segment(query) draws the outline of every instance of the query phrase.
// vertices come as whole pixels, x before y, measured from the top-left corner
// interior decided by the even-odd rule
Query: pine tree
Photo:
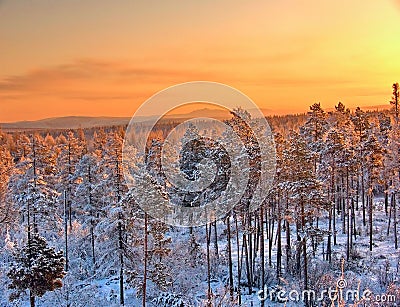
[[[93,268],[94,269],[96,264],[95,235],[95,225],[99,222],[100,217],[104,216],[103,204],[102,200],[104,191],[104,187],[101,180],[103,174],[100,165],[100,161],[97,155],[91,154],[85,154],[80,160],[76,166],[75,173],[73,179],[77,184],[75,195],[77,202],[77,210],[79,207],[83,224],[89,228],[90,234],[91,253]]]
[[[13,171],[14,165],[13,159],[10,152],[6,146],[5,141],[0,130],[0,224],[4,223],[9,222],[13,219],[14,215],[14,211],[10,203],[7,199],[7,189],[8,183]]]
[[[289,219],[285,218],[285,211],[289,208],[283,208],[284,202],[284,197],[285,191],[282,187],[282,182],[284,182],[287,171],[283,162],[283,152],[287,144],[282,134],[276,133],[274,138],[276,146],[276,158],[277,164],[274,187],[271,192],[269,197],[273,203],[276,203],[277,209],[277,221],[278,225],[277,234],[278,237],[277,242],[277,261],[276,265],[277,271],[277,278],[280,278],[282,274],[282,225],[283,222],[283,227],[286,234],[287,245],[286,243],[287,260],[286,267],[288,267],[288,263],[290,260],[290,232]],[[262,254],[264,250],[263,246],[261,246],[261,255],[263,259]],[[262,217],[261,219],[261,212],[260,214],[260,223],[264,222]],[[262,289],[264,285],[264,278],[262,278]],[[261,231],[263,231],[263,225],[259,225],[261,226]],[[263,240],[264,234],[261,239],[263,244]]]
[[[119,211],[115,217],[117,218],[116,229],[112,237],[118,238],[118,245],[119,275],[119,283],[120,304],[124,306],[124,260],[126,247],[124,230],[125,232],[124,207],[121,203],[123,193],[126,192],[126,187],[123,183],[122,172],[123,174],[122,165],[122,145],[124,133],[124,130],[120,130],[110,135],[105,157],[104,156],[105,162],[108,166],[104,180],[106,189],[112,187],[110,193],[106,193],[106,203],[111,204],[111,208],[115,211]]]
[[[384,155],[383,160],[384,168],[384,172],[387,170],[387,165],[389,161],[390,152],[389,143],[389,138],[390,132],[392,128],[391,121],[390,117],[385,115],[383,112],[378,115],[379,123],[378,140],[382,147]],[[389,186],[389,182],[390,178],[384,174],[382,176],[384,183],[385,205],[385,213],[388,214],[389,200],[389,191],[388,193]]]
[[[10,197],[14,203],[19,207],[22,217],[22,221],[26,222],[28,214],[30,215],[34,233],[39,233],[39,225],[45,231],[56,228],[60,219],[57,210],[57,198],[59,195],[54,188],[53,173],[52,174],[53,166],[46,158],[46,156],[39,156],[39,153],[43,153],[43,148],[42,139],[37,136],[32,136],[31,149],[27,156],[23,156],[16,165],[14,174],[10,179],[9,187],[10,191]]]
[[[164,263],[164,259],[168,256],[171,251],[169,246],[172,240],[170,236],[169,238],[166,234],[169,228],[167,225],[159,221],[154,220],[150,220],[149,223],[150,229],[148,230],[149,234],[148,250],[147,251],[149,258],[148,268],[149,278],[151,280],[158,286],[160,290],[165,291],[171,286],[172,280],[171,282],[172,277],[169,273],[168,266]]]
[[[336,193],[337,187],[336,187],[340,171],[340,165],[338,165],[342,160],[343,153],[345,145],[344,140],[343,134],[335,129],[331,129],[327,135],[324,152],[325,158],[324,170],[326,170],[330,177],[325,181],[327,182],[326,187],[328,191],[330,205],[329,212],[329,221],[328,232],[329,230],[327,245],[327,260],[331,261],[332,249],[332,234],[334,237],[334,244],[336,244],[336,223],[335,206],[337,199]]]
[[[369,246],[371,252],[372,251],[373,243],[373,193],[375,186],[379,183],[378,181],[380,178],[380,171],[383,166],[383,150],[377,139],[374,135],[370,135],[367,141],[365,142],[363,152],[365,153],[365,157],[367,168],[368,197],[369,221],[369,232],[370,242]]]
[[[399,85],[398,83],[394,83],[392,86],[393,92],[392,100],[389,102],[394,106],[395,116],[397,119],[399,115],[399,97],[400,99]]]
[[[363,151],[363,146],[367,139],[370,128],[370,124],[369,119],[367,114],[358,107],[357,107],[354,113],[355,114],[350,117],[354,125],[354,129],[357,135],[357,141],[355,145],[356,159],[358,163],[359,177],[358,181],[361,186],[360,190],[361,194],[362,205],[363,215],[363,225],[366,226],[366,220],[365,207],[366,209],[365,198],[366,193],[365,186],[365,155]]]
[[[338,103],[335,107],[335,112],[333,112],[330,114],[333,119],[333,124],[332,122],[331,126],[335,126],[337,128],[341,128],[349,119],[350,121],[350,110],[347,108],[345,106],[342,102],[338,102]]]
[[[287,166],[287,176],[286,180],[281,186],[287,191],[292,207],[292,212],[296,225],[297,246],[296,261],[296,269],[299,276],[301,273],[301,262],[303,262],[303,271],[304,289],[308,290],[308,276],[307,241],[309,238],[310,229],[314,229],[313,222],[318,213],[324,205],[324,195],[321,183],[316,177],[313,165],[313,155],[307,145],[306,140],[297,133],[292,132],[289,138],[289,147],[283,153],[283,157]]]
[[[314,103],[310,108],[310,112],[308,112],[308,119],[306,123],[300,128],[300,133],[305,139],[309,148],[314,154],[313,160],[314,162],[314,171],[317,172],[317,166],[320,161],[320,157],[323,146],[323,139],[325,134],[327,130],[327,125],[326,114],[319,103]]]
[[[389,235],[390,227],[391,220],[393,215],[393,228],[395,244],[395,248],[398,249],[397,224],[397,196],[400,190],[400,161],[399,157],[400,149],[400,132],[399,123],[395,121],[393,128],[390,132],[389,136],[389,140],[387,162],[386,164],[387,168],[386,176],[389,176],[390,184],[388,188],[388,191],[391,197],[390,203],[390,207],[388,223],[387,235]]]
[[[59,193],[66,191],[67,195],[67,216],[69,223],[69,228],[71,231],[73,218],[73,211],[76,211],[72,205],[75,199],[74,198],[76,190],[76,183],[73,179],[75,171],[75,167],[79,161],[82,157],[84,152],[84,145],[82,141],[74,135],[73,131],[69,131],[66,138],[63,134],[56,138],[57,147],[60,152],[57,159],[57,174],[58,180],[57,189]]]
[[[56,252],[53,248],[49,247],[45,239],[36,234],[30,237],[25,245],[14,252],[14,261],[11,265],[10,269],[7,274],[11,281],[9,288],[15,290],[9,300],[14,300],[27,290],[29,290],[30,302],[31,307],[35,307],[35,297],[41,297],[48,291],[53,291],[58,288],[62,287],[62,279],[65,275],[64,268],[64,260],[62,252]]]

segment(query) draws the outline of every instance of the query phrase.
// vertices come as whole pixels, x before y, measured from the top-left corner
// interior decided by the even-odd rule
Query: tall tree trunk
[[[369,238],[370,242],[369,247],[370,251],[372,251],[373,243],[373,223],[372,219],[373,215],[373,198],[372,191],[368,198],[369,204],[369,231],[370,229]]]
[[[213,225],[214,231],[214,243],[215,255],[217,260],[219,259],[219,255],[218,238],[217,225],[217,221],[214,221]]]
[[[89,163],[88,168],[88,173],[89,191],[88,196],[90,212],[90,218],[91,216],[90,225],[90,232],[92,251],[92,255],[93,269],[95,269],[96,258],[95,257],[95,248],[94,229],[94,215],[92,203],[92,190],[91,186],[92,182],[91,173],[91,168]]]
[[[350,224],[351,212],[349,207],[348,211],[348,215],[347,226],[346,245],[346,260],[349,261],[350,256],[351,244],[350,246],[351,231]]]
[[[249,267],[249,278],[251,285],[252,288],[253,284],[254,278],[253,271],[253,254],[252,227],[252,223],[251,216],[249,213],[248,218],[248,225],[249,225],[247,234],[248,238],[247,242],[248,244],[248,249]]]
[[[233,280],[233,272],[232,255],[231,238],[230,219],[230,214],[228,214],[227,219],[227,240],[228,254],[228,258],[229,278],[229,287],[230,299],[233,300],[233,293],[234,289]]]
[[[332,227],[333,237],[333,243],[336,247],[337,243],[336,228],[336,217],[335,202],[333,205],[333,219],[332,217],[333,223]]]
[[[363,170],[361,170],[361,190],[362,202],[363,218],[363,225],[366,226],[366,222],[365,201],[365,196],[364,183],[364,179]]]
[[[124,255],[123,250],[124,252],[123,227],[123,216],[121,212],[119,212],[118,217],[118,238],[120,270],[119,282],[120,302],[121,305],[124,305]],[[121,187],[120,185],[121,181],[121,177],[119,159],[119,153],[118,148],[115,148],[116,168],[116,175],[115,180],[116,178],[117,196],[117,204],[120,204],[121,198]]]
[[[95,246],[94,229],[94,221],[92,217],[90,224],[91,225],[90,228],[91,246],[92,250],[92,255],[93,271],[95,268],[96,263],[95,250]]]
[[[119,212],[118,231],[119,251],[120,273],[119,280],[120,300],[120,304],[124,306],[124,267],[123,248],[124,250],[123,241],[123,236],[122,221],[121,223],[122,218],[122,214],[120,213]]]
[[[282,240],[281,235],[282,237],[281,222],[281,216],[280,199],[278,199],[278,219],[277,224],[278,222],[277,229],[277,237],[278,235],[277,244],[277,275],[278,283],[279,283],[281,275],[282,255]]]
[[[237,268],[238,280],[237,289],[238,303],[240,307],[241,301],[241,287],[240,283],[241,279],[241,271],[242,263],[240,255],[240,248],[239,235],[239,231],[237,215],[235,212],[234,217],[235,221],[236,239],[236,244],[237,250],[236,248],[237,256]]]
[[[299,276],[301,276],[301,258],[302,244],[300,235],[299,230],[299,226],[297,221],[296,224],[296,234],[297,238],[296,255],[296,274]]]
[[[36,154],[35,139],[33,135],[32,136],[32,145],[33,159],[32,163],[33,173],[33,181],[35,192],[36,194],[37,184],[37,175]],[[37,213],[36,200],[34,197],[33,206],[33,231],[34,233],[38,233],[38,227],[36,217]]]
[[[388,188],[389,188],[387,181],[385,179],[384,189],[385,201],[384,199],[385,207],[385,211],[386,215],[388,214],[389,198]]]
[[[264,290],[265,274],[265,264],[264,245],[264,214],[263,205],[261,205],[260,210],[260,215],[259,213],[260,219],[260,247],[261,275],[261,281],[260,288],[263,292]],[[264,300],[261,300],[261,307],[264,307],[265,303]]]
[[[346,234],[346,212],[347,214],[346,205],[346,201],[344,195],[344,177],[342,174],[341,179],[341,185],[340,192],[341,190],[340,197],[340,204],[342,209],[341,210],[342,228],[342,234]]]
[[[389,236],[390,232],[391,221],[392,217],[393,201],[393,195],[392,193],[390,201],[389,214],[388,219],[387,232],[387,236]]]
[[[307,256],[307,249],[306,240],[306,236],[304,236],[303,241],[303,253],[304,271],[304,286],[305,290],[308,290],[308,273]],[[308,306],[309,306],[308,298],[305,295],[305,305]]]
[[[67,192],[68,191],[64,190],[64,231],[65,249],[64,253],[65,255],[65,271],[68,272],[69,266],[68,247],[68,224],[67,201]]]
[[[245,253],[245,258],[246,270],[248,286],[248,294],[250,295],[252,292],[252,285],[251,276],[249,259],[248,244],[247,245],[248,236],[245,234],[243,234],[243,245]]]
[[[351,195],[351,200],[350,204],[349,215],[350,226],[349,227],[349,239],[350,253],[350,257],[353,249],[353,239],[354,221],[354,201],[352,196]]]
[[[329,216],[328,233],[327,250],[326,257],[330,264],[331,262],[332,248],[332,244],[331,240],[332,236],[332,209],[334,212],[334,208],[332,208],[332,202],[329,208]]]
[[[330,262],[331,264],[332,243],[332,231],[333,233],[332,224],[332,212],[335,210],[334,205],[335,198],[334,179],[334,167],[332,167],[331,177],[330,179],[331,183],[330,184],[330,188],[328,188],[328,198],[329,202],[328,215],[328,236],[327,243],[326,260]]]
[[[271,213],[269,217],[270,221],[269,226],[270,227],[269,232],[268,245],[269,249],[268,250],[269,266],[272,267],[272,250],[273,246],[274,228],[274,220],[272,215]]]
[[[211,240],[210,236],[211,232],[211,225],[206,224],[206,248],[207,268],[207,307],[211,307],[212,305],[212,299],[211,280],[211,270],[210,251],[210,244]]]
[[[254,214],[254,225],[253,229],[255,230],[253,233],[253,242],[252,261],[252,266],[253,282],[254,280],[254,274],[256,271],[256,260],[259,249],[259,243],[260,231],[259,218],[257,214]]]
[[[353,236],[352,236],[351,241],[351,246],[353,249],[353,237],[354,235],[354,239],[355,241],[357,236],[356,225],[356,214],[355,216],[356,205],[358,197],[356,195],[356,199],[355,201],[354,196],[352,193],[351,197],[352,223],[352,232]],[[351,190],[354,191],[354,179],[352,175],[351,178]]]
[[[30,298],[30,307],[35,307],[35,297],[32,292],[32,290],[30,290],[30,296],[29,294]]]
[[[303,232],[305,225],[305,206],[304,201],[301,201],[300,205],[301,211],[301,229]]]
[[[286,270],[287,272],[290,267],[291,257],[291,235],[290,224],[288,218],[287,220],[286,218],[285,223],[286,231],[285,229],[286,235]],[[286,212],[288,209],[288,199],[286,196]]]
[[[398,249],[398,244],[397,227],[397,212],[396,195],[394,192],[392,196],[393,200],[393,215],[394,223],[393,221],[394,227],[394,235],[395,245],[395,249]]]
[[[73,174],[71,164],[72,166],[71,153],[71,145],[69,141],[68,143],[68,185],[68,197],[72,196],[71,195],[71,186],[72,184],[71,179]],[[67,203],[68,207],[68,213],[70,232],[72,229],[72,202],[69,198]]]
[[[349,200],[349,179],[348,166],[346,169],[346,204],[347,222],[347,252],[346,250],[347,261],[349,260],[350,256],[350,248],[351,250],[350,241],[351,234],[350,227],[350,222],[351,216]]]
[[[359,194],[360,188],[359,184],[359,180],[357,177],[357,185],[356,190],[357,188],[356,193],[356,211],[360,210],[359,209]]]
[[[145,307],[146,305],[146,301],[147,281],[147,275],[148,247],[148,218],[147,213],[145,213],[144,218],[144,264],[143,281],[142,292],[143,290],[142,297],[142,307]]]

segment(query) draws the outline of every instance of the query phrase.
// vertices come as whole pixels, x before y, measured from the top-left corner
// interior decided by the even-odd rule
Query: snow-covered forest
[[[110,127],[70,130],[0,132],[0,306],[272,306],[279,305],[294,306],[397,306],[400,302],[400,257],[398,232],[400,187],[400,166],[399,87],[393,85],[392,110],[366,112],[359,108],[351,111],[339,102],[333,111],[326,112],[319,103],[312,104],[306,115],[275,116],[268,119],[274,135],[277,161],[273,187],[264,203],[254,212],[247,211],[248,193],[223,219],[201,227],[182,228],[168,226],[150,216],[140,208],[124,180],[122,165],[122,146],[126,127]],[[148,140],[147,154],[137,166],[146,168],[161,187],[165,178],[159,176],[160,147],[172,123],[166,122],[159,125]],[[241,110],[228,123],[243,134],[248,132],[235,117],[250,115]],[[186,175],[193,174],[193,164],[182,163]],[[359,290],[359,296],[345,297],[346,289]],[[331,288],[337,292],[335,297],[321,294]],[[314,290],[317,296],[301,295],[305,290]],[[193,129],[183,132],[182,141],[186,134],[199,133]],[[280,289],[294,295],[277,296]],[[137,126],[137,138],[142,137]],[[368,290],[370,295],[361,297]]]

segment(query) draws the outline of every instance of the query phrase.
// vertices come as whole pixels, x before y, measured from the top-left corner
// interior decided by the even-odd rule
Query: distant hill
[[[166,119],[183,119],[187,118],[206,117],[210,117],[220,119],[230,118],[230,114],[229,111],[221,109],[217,109],[203,108],[204,109],[195,110],[188,113],[182,114],[173,114],[165,116]]]
[[[23,130],[44,130],[88,128],[111,126],[120,126],[127,125],[131,118],[129,117],[100,117],[78,116],[67,116],[65,117],[48,118],[34,121],[23,121],[8,123],[0,123],[0,128],[4,130],[14,131]],[[206,117],[211,117],[221,120],[231,118],[229,112],[222,109],[203,108],[203,109],[196,110],[183,114],[173,114],[165,116],[163,120],[184,120],[189,118]],[[372,106],[362,107],[362,109],[367,111],[386,110],[390,108],[390,105],[380,105],[376,106]],[[155,118],[155,116],[142,116],[144,117],[137,118],[138,122],[143,122],[143,123]],[[264,109],[260,109],[265,116],[274,115],[273,110]],[[249,111],[254,117],[256,109],[254,109]],[[326,109],[326,111],[334,111],[334,109]],[[350,111],[355,111],[352,107]]]
[[[0,125],[1,129],[8,130],[24,130],[47,129],[51,130],[54,129],[68,129],[87,128],[104,126],[123,125],[129,123],[130,118],[126,117],[97,117],[75,116],[69,116],[65,117],[50,118],[33,121],[23,121],[11,123],[1,123]]]
[[[4,130],[9,130],[13,131],[20,130],[41,130],[67,129],[88,128],[106,126],[114,126],[127,125],[131,118],[129,117],[99,117],[77,116],[67,116],[63,117],[49,118],[32,121],[21,121],[9,123],[0,123],[0,128]],[[215,109],[206,108],[202,109],[196,110],[185,114],[172,114],[164,117],[165,120],[183,120],[188,118],[205,117],[212,117],[218,119],[224,119],[231,118],[229,112],[221,109]],[[155,118],[155,116],[146,116],[138,118],[138,122],[145,122]],[[266,116],[269,110],[262,109],[262,111]],[[250,110],[250,113],[254,113],[254,110]]]

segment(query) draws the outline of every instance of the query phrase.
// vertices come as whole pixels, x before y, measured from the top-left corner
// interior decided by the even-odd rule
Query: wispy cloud
[[[254,87],[290,87],[319,86],[350,83],[350,81],[332,77],[321,77],[317,78],[260,72],[256,73],[240,74],[235,73],[235,68],[229,65],[217,67],[210,64],[200,68],[177,69],[168,67],[156,67],[140,64],[134,65],[120,61],[103,61],[91,59],[81,59],[72,63],[36,69],[23,75],[7,77],[0,81],[0,97],[3,104],[10,100],[28,101],[32,103],[43,98],[50,99],[55,102],[63,103],[74,100],[86,102],[113,101],[118,102],[131,100],[140,97],[148,97],[155,92],[167,86],[183,82],[198,80],[205,80],[216,81],[231,84],[235,86]],[[276,55],[274,59],[284,60],[294,55],[288,54],[280,57]],[[233,62],[243,63],[244,58],[229,58]],[[257,61],[252,58],[247,61]]]
[[[23,75],[13,76],[7,77],[0,81],[0,93],[3,92],[35,92],[39,91],[50,92],[73,87],[78,85],[79,88],[86,87],[90,90],[93,86],[97,88],[93,94],[98,97],[98,92],[105,91],[105,86],[112,87],[123,87],[124,82],[131,82],[130,86],[144,85],[147,83],[157,83],[161,81],[169,80],[203,78],[214,74],[202,71],[180,70],[168,68],[162,68],[139,66],[133,67],[127,63],[119,62],[110,62],[85,59],[69,64],[65,64],[52,67],[42,68],[31,71]]]
[[[116,88],[125,91],[131,91],[138,87],[169,81],[175,82],[212,77],[216,74],[206,71],[175,69],[166,67],[162,68],[147,66],[133,66],[129,64],[121,62],[110,62],[85,59],[69,64],[65,64],[51,67],[36,69],[25,74],[16,76],[9,76],[0,81],[0,93],[35,93],[39,92],[43,94],[48,93],[62,93],[67,90],[73,93],[78,90],[81,92],[85,88],[96,97],[101,92],[110,90],[114,93]]]
[[[292,106],[309,103],[320,97],[332,98],[333,102],[338,102],[338,95],[342,94],[348,97],[376,97],[383,93],[381,88],[370,88],[353,79],[333,74],[326,73],[321,76],[300,67],[291,71],[269,70],[269,66],[262,66],[264,62],[280,63],[296,58],[296,53],[288,52],[281,55],[265,55],[248,57],[234,56],[227,57],[224,63],[211,55],[207,62],[184,64],[177,67],[164,63],[141,62],[107,61],[95,59],[83,59],[60,65],[39,68],[20,75],[10,76],[0,79],[0,121],[19,120],[69,115],[92,115],[129,116],[144,101],[154,93],[166,87],[179,83],[196,80],[206,80],[226,83],[243,91],[262,105],[259,106],[278,110],[284,106],[276,101],[293,100]]]
[[[215,75],[204,70],[177,69],[166,66],[155,67],[145,63],[132,64],[121,61],[103,61],[92,59],[82,59],[74,62],[50,67],[39,68],[20,75],[10,76],[0,79],[0,121],[7,121],[33,119],[79,114],[97,116],[103,115],[118,116],[128,116],[134,112],[140,104],[157,91],[174,84],[193,80],[204,79],[215,79]]]

